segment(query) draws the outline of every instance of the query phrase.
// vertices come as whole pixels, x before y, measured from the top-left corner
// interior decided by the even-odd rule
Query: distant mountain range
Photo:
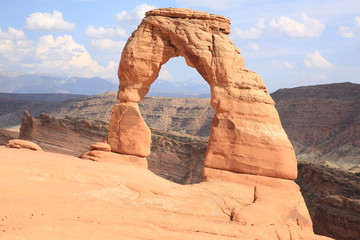
[[[27,94],[36,93],[61,93],[87,95],[94,95],[112,91],[117,92],[118,88],[118,83],[113,83],[101,78],[96,77],[92,78],[72,77],[67,78],[46,74],[25,74],[12,76],[4,73],[0,73],[0,92],[5,93],[23,93]],[[158,78],[151,87],[148,97],[149,96],[180,97],[210,97],[210,91],[209,87],[205,81],[203,83],[195,80],[191,80],[182,82],[174,82],[164,81]]]

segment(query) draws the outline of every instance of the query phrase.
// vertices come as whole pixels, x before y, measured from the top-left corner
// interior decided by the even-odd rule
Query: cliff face
[[[299,176],[296,181],[300,187],[313,221],[315,233],[324,235],[338,239],[360,239],[360,177],[338,170],[328,168],[312,164],[304,163],[298,165]]]
[[[282,124],[294,146],[298,159],[329,166],[336,167],[355,172],[360,172],[360,84],[343,83],[339,84],[333,84],[313,86],[279,90],[271,95],[275,101],[277,109],[282,120]]]

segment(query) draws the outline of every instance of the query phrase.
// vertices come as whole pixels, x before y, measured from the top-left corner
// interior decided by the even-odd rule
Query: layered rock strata
[[[224,17],[187,9],[166,8],[149,11],[136,31],[132,34],[123,50],[118,72],[120,83],[117,99],[123,104],[133,104],[142,100],[149,90],[150,86],[158,76],[161,66],[171,58],[180,56],[184,57],[188,65],[195,68],[209,84],[211,89],[211,105],[216,112],[212,122],[210,137],[204,163],[206,167],[223,170],[287,179],[295,179],[297,175],[295,153],[282,127],[273,101],[267,91],[262,79],[255,73],[246,69],[239,50],[230,40],[227,36],[230,32],[230,20]],[[110,121],[109,136],[115,135],[119,126],[118,122]],[[121,140],[115,141],[109,140],[112,149],[125,148]],[[134,149],[143,144],[142,138],[134,136],[132,142]],[[119,153],[128,153],[123,150],[118,150]],[[113,111],[113,115],[118,114]]]

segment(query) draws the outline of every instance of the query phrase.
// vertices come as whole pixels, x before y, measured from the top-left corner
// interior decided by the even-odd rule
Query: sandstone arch
[[[147,93],[151,85],[158,76],[161,66],[173,57],[181,56],[185,58],[187,64],[197,70],[210,86],[211,92],[211,104],[215,111],[215,115],[212,122],[211,131],[204,163],[206,168],[295,180],[297,172],[295,153],[282,127],[274,102],[268,93],[262,80],[256,73],[245,68],[244,61],[238,49],[227,36],[230,32],[230,20],[224,17],[187,9],[164,8],[149,11],[137,30],[133,32],[124,48],[121,58],[118,75],[120,82],[118,96],[119,103],[114,106],[110,122],[108,141],[114,152],[143,156],[147,156],[150,152],[150,131],[140,114],[137,104]],[[212,172],[205,168],[204,173],[205,177]]]

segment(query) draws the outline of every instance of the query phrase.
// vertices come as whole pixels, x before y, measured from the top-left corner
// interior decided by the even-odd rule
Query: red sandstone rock
[[[26,140],[16,139],[12,139],[14,140],[9,140],[6,145],[7,148],[27,149],[33,150],[36,151],[42,151],[41,147],[37,144]]]
[[[146,124],[141,116],[137,103],[118,103],[113,106],[112,113],[109,125],[108,136],[108,142],[113,152],[121,153],[126,154],[140,156],[144,157],[150,155],[151,137],[151,132],[149,128]]]
[[[148,169],[125,165],[81,160],[75,157],[39,151],[30,151],[0,147],[0,205],[1,219],[0,230],[2,239],[25,239],[29,240],[48,239],[86,239],[129,239],[188,239],[211,240],[246,239],[273,240],[284,239],[314,240],[329,239],[313,234],[311,226],[304,224],[302,217],[307,218],[303,209],[294,207],[301,205],[301,201],[297,204],[291,193],[298,197],[296,186],[292,181],[247,175],[241,183],[224,181],[219,179],[192,185],[181,185],[170,182],[153,174]],[[230,219],[232,212],[235,220],[245,224],[236,224]],[[274,205],[279,212],[272,215]],[[236,210],[243,208],[245,215]],[[247,174],[234,174],[234,176],[244,176]],[[103,154],[112,154],[108,152],[99,151]],[[284,204],[280,210],[278,206],[282,203]],[[264,208],[269,201],[268,209]],[[266,212],[255,210],[260,208]],[[227,171],[212,170],[219,172]],[[289,201],[284,200],[291,197]]]
[[[102,142],[98,142],[96,143],[95,143],[90,146],[91,150],[98,150],[108,152],[112,151],[111,150],[111,146],[109,144]]]
[[[87,152],[80,156],[80,158],[94,161],[103,162],[112,162],[119,163],[125,165],[138,166],[136,167],[147,168],[148,164],[146,158],[142,157],[137,157],[139,156],[121,154],[107,151],[99,150],[93,150]]]
[[[188,65],[195,68],[209,84],[211,89],[211,104],[215,111],[207,152],[204,163],[207,167],[245,173],[288,179],[295,179],[297,175],[296,160],[295,154],[291,144],[281,125],[278,114],[274,106],[274,102],[268,93],[262,79],[255,73],[246,69],[239,50],[230,40],[227,35],[230,31],[230,22],[227,18],[202,12],[185,9],[166,8],[149,11],[136,31],[132,34],[123,50],[118,73],[120,82],[118,98],[121,102],[140,102],[148,92],[151,85],[158,76],[161,66],[167,62],[170,58],[180,56],[184,57]],[[125,135],[117,138],[109,133],[113,139],[109,142],[114,151],[131,154],[123,148],[116,147]],[[144,148],[140,138],[132,138],[132,148]],[[110,122],[110,129],[117,129],[116,119],[120,118],[114,116]]]

